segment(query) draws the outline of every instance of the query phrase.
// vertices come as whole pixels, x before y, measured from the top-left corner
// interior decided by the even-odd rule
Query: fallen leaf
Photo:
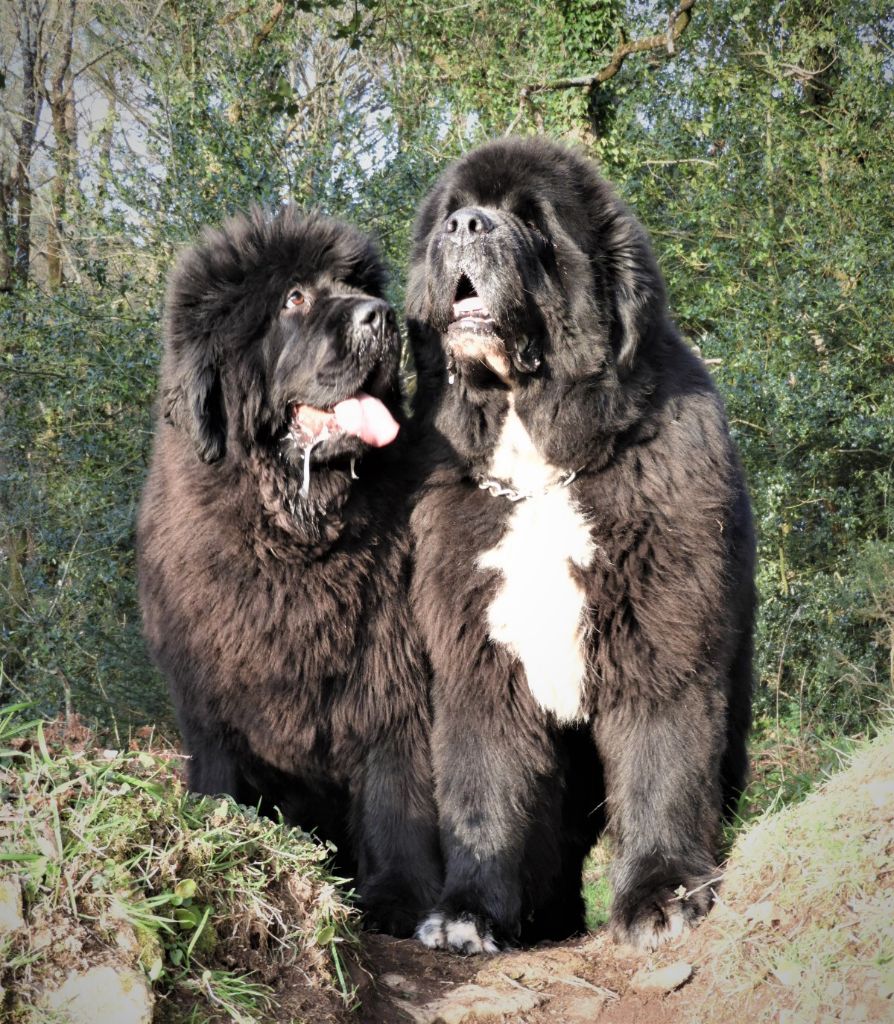
[[[788,987],[794,986],[800,979],[804,969],[799,965],[791,961],[780,961],[780,962],[772,972],[775,977],[784,985]]]

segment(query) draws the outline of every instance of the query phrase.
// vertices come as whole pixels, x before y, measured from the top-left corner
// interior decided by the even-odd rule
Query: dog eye
[[[306,297],[304,293],[298,289],[292,289],[287,296],[284,306],[285,309],[293,309],[302,306],[306,303]]]
[[[529,218],[524,221],[525,226],[535,235],[540,242],[546,245],[552,245],[551,241],[538,224],[537,222]]]

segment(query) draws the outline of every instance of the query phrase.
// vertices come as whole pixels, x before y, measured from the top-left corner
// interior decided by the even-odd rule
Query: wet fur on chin
[[[139,589],[147,645],[170,687],[189,756],[189,788],[198,793],[227,793],[337,844],[337,869],[354,878],[371,925],[409,936],[436,893],[441,869],[431,791],[426,663],[405,600],[410,555],[408,521],[413,478],[403,442],[362,453],[355,480],[343,455],[313,463],[309,498],[300,497],[301,467],[284,459],[280,447],[284,401],[270,401],[283,360],[266,357],[285,336],[277,324],[288,287],[336,280],[346,295],[381,297],[384,280],[382,265],[368,238],[341,222],[288,209],[271,218],[257,211],[206,234],[181,257],[169,286],[160,406],[153,455],[138,520]],[[396,349],[380,394],[395,416],[400,416]],[[314,334],[321,351],[332,341],[324,329]]]
[[[722,815],[733,808],[746,778],[752,682],[754,540],[749,501],[720,400],[704,364],[681,342],[667,312],[664,285],[644,230],[582,155],[541,139],[509,139],[482,146],[448,168],[425,199],[417,217],[407,295],[409,334],[418,375],[414,421],[431,460],[429,479],[412,519],[417,554],[411,600],[433,667],[433,756],[447,880],[432,910],[445,937],[452,921],[474,920],[499,943],[561,937],[582,929],[581,862],[605,827],[614,839],[612,934],[642,949],[672,940],[707,911],[716,870]],[[460,274],[471,281],[509,352],[538,358],[514,359],[506,380],[452,353],[446,327]],[[483,212],[492,228],[471,240],[453,241],[444,231],[445,220],[457,209]],[[479,487],[481,479],[531,494],[516,505]],[[507,456],[507,426],[515,416],[523,429]],[[548,572],[532,572],[538,559],[552,560]]]

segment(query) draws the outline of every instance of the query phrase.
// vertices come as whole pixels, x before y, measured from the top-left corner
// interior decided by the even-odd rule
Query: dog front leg
[[[443,891],[431,914],[416,931],[417,938],[430,948],[444,948],[465,954],[497,951],[501,945],[515,941],[521,932],[522,916],[532,907],[532,885],[548,893],[561,861],[558,842],[561,808],[561,790],[553,741],[546,728],[539,729],[535,723],[514,720],[509,705],[498,715],[475,707],[471,695],[463,707],[436,707],[433,748],[441,840],[446,874]]]
[[[425,726],[418,722],[395,728],[390,736],[372,742],[364,758],[362,790],[355,799],[353,828],[358,854],[358,888],[368,924],[374,928],[401,937],[409,937],[440,891],[443,875],[429,749]]]
[[[638,706],[635,702],[602,712],[595,721],[595,735],[606,776],[609,829],[615,844],[615,859],[612,870],[614,894],[610,925],[615,939],[641,949],[652,949],[679,936],[708,911],[713,897],[711,883],[717,881],[717,851],[721,821],[720,777],[723,703],[719,692],[693,684],[672,699]]]

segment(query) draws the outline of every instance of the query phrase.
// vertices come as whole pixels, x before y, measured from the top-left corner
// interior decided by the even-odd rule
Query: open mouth
[[[295,402],[289,405],[289,432],[301,447],[310,448],[323,441],[339,435],[354,435],[371,447],[383,447],[395,440],[399,430],[399,425],[381,400],[359,389],[353,396],[336,403],[329,409],[319,408],[305,403]]]
[[[448,331],[458,331],[478,333],[493,333],[495,329],[494,321],[484,301],[479,295],[475,286],[467,275],[462,274],[458,281],[452,306],[452,313]]]

